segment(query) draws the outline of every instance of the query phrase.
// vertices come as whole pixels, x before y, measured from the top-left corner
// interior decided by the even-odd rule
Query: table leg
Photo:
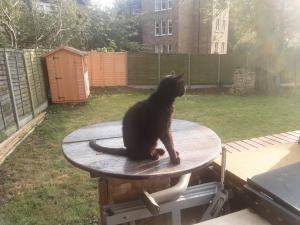
[[[103,206],[109,203],[109,197],[108,184],[108,180],[105,178],[98,178],[98,196],[99,208],[100,216],[99,221],[99,225],[105,225],[105,220],[102,209]]]

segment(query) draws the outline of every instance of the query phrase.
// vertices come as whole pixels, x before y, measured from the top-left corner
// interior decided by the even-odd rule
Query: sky
[[[115,0],[91,0],[92,3],[103,8],[107,8],[111,7],[114,1]]]

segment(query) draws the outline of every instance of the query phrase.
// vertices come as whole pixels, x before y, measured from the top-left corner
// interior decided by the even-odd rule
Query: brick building
[[[205,54],[227,54],[227,47],[229,15],[229,4],[221,6],[217,6],[214,0],[130,0],[131,4],[137,6],[134,10],[136,12],[140,12],[143,44],[146,51],[151,52],[176,53]]]

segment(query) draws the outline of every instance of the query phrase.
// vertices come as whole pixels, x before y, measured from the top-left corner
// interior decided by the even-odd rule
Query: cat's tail
[[[127,152],[125,148],[110,148],[101,146],[96,143],[96,140],[90,140],[89,142],[89,146],[96,151],[98,151],[104,153],[115,155],[124,156],[128,156]]]

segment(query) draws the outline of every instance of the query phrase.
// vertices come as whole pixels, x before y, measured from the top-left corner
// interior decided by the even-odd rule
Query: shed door
[[[55,54],[53,58],[55,66],[56,72],[57,92],[58,98],[60,102],[69,101],[76,101],[78,97],[77,84],[76,75],[74,70],[73,61],[73,54],[63,51],[61,51],[56,54]]]

